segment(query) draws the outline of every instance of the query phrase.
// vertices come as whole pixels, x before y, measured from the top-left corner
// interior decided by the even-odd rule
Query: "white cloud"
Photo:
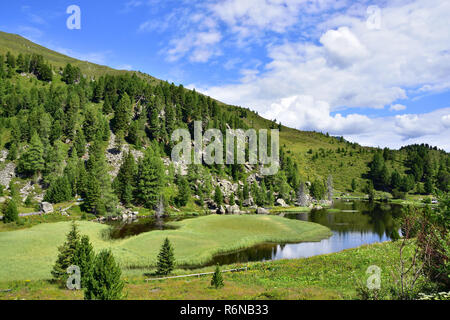
[[[323,45],[325,49],[331,65],[337,65],[341,67],[346,67],[368,56],[368,51],[355,35],[347,27],[343,27],[336,30],[328,30],[320,39],[320,41]]]
[[[167,60],[172,62],[180,59],[189,53],[189,59],[193,62],[206,62],[213,56],[222,54],[220,51],[213,46],[220,41],[222,36],[217,30],[211,30],[206,32],[190,33],[183,37],[178,39],[172,40],[171,43],[172,48],[167,51]]]
[[[381,30],[368,29],[364,17],[366,6],[356,7],[332,16],[330,20],[323,22],[316,30],[322,30],[317,36],[318,43],[302,39],[267,45],[267,54],[270,59],[263,71],[250,78],[245,76],[239,83],[206,88],[206,93],[228,103],[250,107],[271,118],[275,117],[288,125],[298,128],[310,127],[336,134],[344,133],[353,126],[354,138],[358,130],[362,140],[374,145],[373,137],[380,137],[379,143],[396,145],[405,141],[417,141],[425,137],[431,141],[439,141],[440,146],[449,145],[441,137],[447,128],[443,125],[449,121],[444,115],[404,115],[397,118],[391,116],[386,123],[376,119],[372,119],[376,124],[368,137],[364,136],[368,130],[366,126],[357,127],[357,121],[368,124],[369,117],[359,115],[331,116],[333,112],[349,108],[383,108],[389,105],[391,111],[405,111],[405,106],[394,103],[400,99],[407,99],[409,94],[441,91],[450,88],[450,3],[436,0],[415,0],[405,1],[397,0],[383,8]],[[236,26],[243,13],[231,15],[226,21]],[[311,104],[306,103],[305,99],[292,101],[293,97],[311,97]],[[387,130],[388,134],[382,134],[380,130]]]
[[[273,103],[270,108],[263,116],[269,119],[280,121],[286,125],[305,130],[313,130],[325,132],[328,131],[341,135],[365,132],[372,125],[372,121],[368,117],[356,114],[345,116],[338,114],[334,116],[330,116],[330,108],[329,104],[323,101],[317,101],[311,96],[291,96],[293,97],[284,98],[277,103]]]
[[[389,110],[392,111],[402,111],[407,109],[407,107],[401,104],[394,104],[390,106]]]

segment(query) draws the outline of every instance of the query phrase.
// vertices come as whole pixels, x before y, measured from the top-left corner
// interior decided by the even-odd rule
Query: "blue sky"
[[[54,0],[50,1],[27,1],[1,2],[0,7],[0,30],[19,34],[44,46],[77,58],[117,68],[139,70],[159,78],[194,88],[228,103],[249,107],[266,117],[282,121],[286,125],[300,129],[328,132],[365,145],[399,147],[405,144],[427,142],[450,151],[450,5],[449,1],[427,0],[356,1],[344,0],[218,0],[192,1],[178,0],[70,1]],[[68,30],[66,8],[71,5],[78,5],[81,10],[81,30]]]

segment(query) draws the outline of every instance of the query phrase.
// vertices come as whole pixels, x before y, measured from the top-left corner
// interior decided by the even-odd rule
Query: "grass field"
[[[286,219],[276,216],[258,216],[254,215],[236,216],[222,216],[213,215],[171,223],[179,228],[175,230],[154,231],[125,239],[112,241],[105,238],[104,234],[108,232],[108,227],[104,225],[82,221],[78,222],[81,233],[89,236],[96,250],[107,248],[111,249],[123,268],[143,268],[155,265],[158,252],[165,237],[169,237],[175,248],[175,256],[178,265],[200,265],[207,262],[216,254],[241,249],[265,242],[285,242],[318,241],[331,235],[330,230],[320,225],[311,223]],[[63,243],[66,235],[70,228],[70,222],[60,222],[43,224],[27,229],[0,233],[0,281],[15,280],[34,280],[51,278],[50,271],[57,256],[57,247]]]
[[[368,276],[365,272],[370,265],[378,265],[381,269],[382,288],[386,288],[393,282],[392,273],[398,260],[399,243],[390,243],[376,244],[348,250],[338,253],[302,259],[273,261],[248,264],[248,271],[236,273],[224,273],[225,288],[218,290],[210,288],[210,276],[197,277],[145,282],[146,275],[143,270],[126,270],[122,275],[126,283],[125,290],[128,299],[246,299],[250,300],[281,299],[357,299],[356,289],[359,283],[365,283]],[[10,289],[12,291],[0,293],[0,299],[82,299],[84,294],[80,291],[76,292],[62,289],[49,281],[39,281],[18,281],[0,282],[0,290]],[[214,266],[190,271],[176,270],[176,274],[213,271]],[[225,268],[232,268],[240,265],[232,265]]]

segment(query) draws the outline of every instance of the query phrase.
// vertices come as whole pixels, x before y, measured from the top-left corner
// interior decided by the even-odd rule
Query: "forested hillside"
[[[9,196],[21,209],[31,208],[40,202],[63,203],[76,198],[83,198],[83,211],[98,215],[115,215],[120,213],[121,206],[129,207],[138,206],[153,210],[160,204],[180,208],[186,207],[204,210],[219,210],[222,204],[241,207],[272,206],[280,199],[293,206],[297,200],[297,191],[306,184],[315,200],[325,199],[332,180],[335,190],[343,192],[370,193],[374,189],[403,197],[407,193],[432,193],[439,189],[449,191],[449,154],[427,146],[410,146],[397,151],[363,147],[329,135],[315,132],[303,132],[281,126],[274,120],[263,119],[254,112],[245,108],[229,106],[191,90],[136,72],[117,71],[109,68],[75,60],[46,49],[17,36],[0,32],[0,186],[0,196]],[[176,128],[187,128],[193,133],[193,121],[201,121],[204,129],[217,128],[224,132],[228,128],[280,128],[281,155],[281,169],[276,176],[259,176],[255,165],[191,165],[186,168],[175,167],[169,159],[173,145],[169,137]]]

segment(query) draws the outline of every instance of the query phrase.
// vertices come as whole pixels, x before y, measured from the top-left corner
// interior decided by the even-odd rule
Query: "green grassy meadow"
[[[211,276],[206,276],[163,280],[146,282],[147,274],[153,270],[124,270],[122,279],[126,282],[125,291],[128,299],[138,300],[143,299],[190,299],[265,300],[290,299],[294,300],[319,299],[331,300],[350,299],[358,299],[357,288],[360,283],[365,283],[368,277],[366,273],[368,266],[377,265],[382,269],[381,278],[382,288],[387,288],[395,279],[395,268],[398,261],[400,242],[388,242],[346,250],[342,252],[308,258],[300,259],[250,263],[246,272],[224,273],[225,288],[219,290],[211,288],[210,284]],[[43,280],[35,281],[0,281],[0,290],[10,289],[10,292],[0,292],[0,299],[43,299],[47,300],[58,299],[83,299],[83,291],[71,291],[63,289],[56,284]],[[187,274],[213,271],[214,266],[195,270],[175,270],[174,274]],[[244,265],[232,265],[221,267],[225,269],[240,267]]]
[[[168,237],[174,245],[177,265],[199,265],[207,262],[216,254],[240,249],[266,242],[285,242],[318,241],[331,235],[330,229],[317,224],[291,220],[276,216],[258,216],[254,215],[236,216],[222,216],[212,215],[172,223],[177,229],[173,230],[155,231],[124,239],[111,241],[106,236],[109,226],[83,221],[78,222],[80,232],[89,236],[96,251],[109,247],[123,268],[144,268],[154,266],[158,252],[164,239]],[[17,280],[28,280],[51,279],[50,271],[57,256],[57,247],[63,243],[66,235],[70,228],[70,222],[60,222],[43,224],[27,229],[0,233],[0,281]]]

